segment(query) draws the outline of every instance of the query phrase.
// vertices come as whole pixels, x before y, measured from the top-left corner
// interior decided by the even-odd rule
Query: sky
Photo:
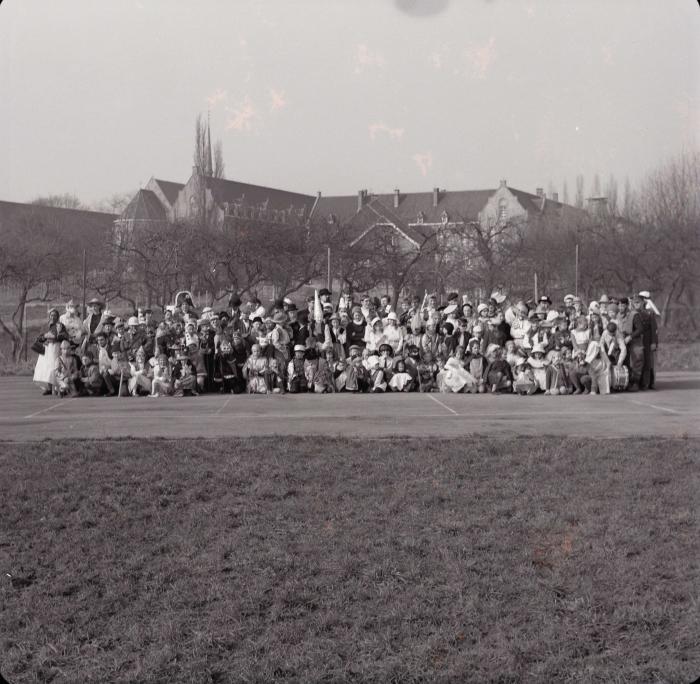
[[[74,193],[86,204],[143,186],[151,176],[184,183],[191,175],[195,119],[210,112],[212,138],[222,142],[227,178],[312,194],[353,194],[365,188],[375,192],[496,188],[503,178],[509,186],[532,192],[539,186],[574,195],[576,174],[583,174],[590,188],[594,174],[636,182],[662,162],[700,142],[700,10],[693,0],[258,0],[5,0],[0,6],[0,199],[23,202],[42,194]]]

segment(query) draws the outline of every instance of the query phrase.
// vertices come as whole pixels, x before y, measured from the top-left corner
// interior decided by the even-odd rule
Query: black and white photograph
[[[393,682],[691,684],[700,674],[700,5],[687,0],[0,0],[0,684],[185,684]]]

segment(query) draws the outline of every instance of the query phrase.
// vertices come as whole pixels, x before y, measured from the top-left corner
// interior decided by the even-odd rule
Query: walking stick
[[[121,398],[122,395],[121,395],[123,379],[123,370],[121,370],[120,373],[120,380],[118,392],[118,398]]]

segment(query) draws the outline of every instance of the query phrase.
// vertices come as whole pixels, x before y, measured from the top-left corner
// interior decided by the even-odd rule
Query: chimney
[[[542,187],[538,187],[537,189],[536,187],[536,195],[541,198],[545,197],[544,196],[544,190]]]
[[[506,188],[507,186],[507,182],[505,179],[501,179],[503,180],[500,180],[500,188]]]
[[[552,192],[552,199],[554,202],[558,202],[559,200],[558,192],[554,192],[553,194]]]
[[[366,194],[366,190],[358,190],[357,197],[357,211],[359,212],[362,208],[363,207]]]
[[[394,191],[393,206],[395,209],[399,207],[400,197],[400,191],[397,187]]]
[[[439,192],[440,192],[438,187],[434,187],[432,195],[433,195],[433,207],[437,207],[439,202]]]

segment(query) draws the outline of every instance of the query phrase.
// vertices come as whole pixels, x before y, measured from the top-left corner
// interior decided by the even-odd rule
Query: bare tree
[[[36,197],[31,203],[37,205],[73,209],[79,209],[84,208],[82,203],[78,197],[69,193],[65,193],[63,194],[56,194]]]

